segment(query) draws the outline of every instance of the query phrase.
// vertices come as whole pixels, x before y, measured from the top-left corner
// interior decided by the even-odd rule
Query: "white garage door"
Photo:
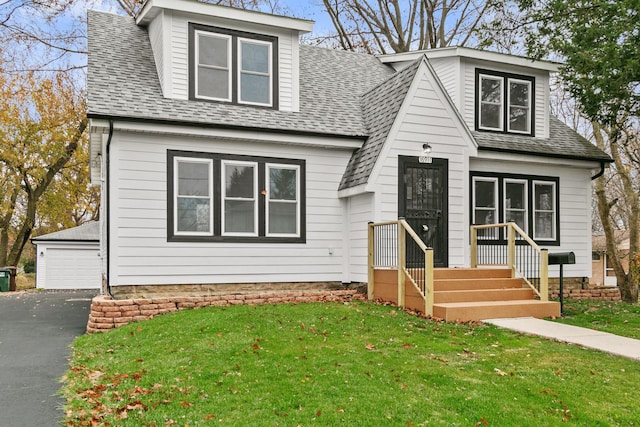
[[[46,289],[89,289],[100,288],[101,283],[99,250],[92,248],[48,248],[46,252]]]

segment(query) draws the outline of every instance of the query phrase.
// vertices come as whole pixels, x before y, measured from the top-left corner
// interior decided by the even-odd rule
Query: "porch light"
[[[419,162],[422,163],[432,163],[432,159],[431,155],[432,151],[432,147],[428,143],[424,143],[422,147],[422,154],[419,158]]]

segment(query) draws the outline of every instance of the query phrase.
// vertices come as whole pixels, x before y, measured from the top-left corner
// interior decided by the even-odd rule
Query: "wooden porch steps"
[[[504,268],[483,268],[479,269],[465,268],[456,268],[452,269],[434,269],[434,300],[433,315],[446,321],[472,321],[493,318],[526,317],[534,317],[539,318],[560,316],[560,308],[558,302],[547,302],[534,299],[534,292],[520,279],[511,279],[511,270]]]

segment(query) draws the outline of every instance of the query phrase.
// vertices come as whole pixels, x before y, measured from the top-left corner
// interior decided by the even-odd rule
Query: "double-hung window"
[[[257,164],[253,162],[243,162],[222,160],[222,191],[223,207],[222,211],[223,217],[223,235],[257,236],[258,232],[257,221],[258,217],[257,212]]]
[[[190,24],[190,98],[277,108],[277,38],[273,37],[195,24]]]
[[[534,87],[535,79],[531,77],[492,72],[485,70],[476,70],[477,80],[477,97],[476,128],[480,130],[529,135],[533,135]]]
[[[300,223],[300,206],[299,199],[300,177],[300,166],[296,165],[272,164],[267,166],[267,200],[266,204],[267,220],[267,227],[266,234],[269,236],[284,236],[294,234],[298,234]]]
[[[305,162],[301,160],[176,151],[169,150],[167,154],[168,174],[168,241],[226,241],[305,242]]]
[[[533,182],[533,190],[534,210],[533,214],[534,224],[533,236],[535,240],[556,240],[556,223],[555,218],[557,217],[556,204],[556,186],[555,182],[547,182],[537,180]]]
[[[514,222],[537,242],[549,245],[559,244],[558,186],[559,182],[558,178],[484,173],[478,172],[472,174],[471,186],[472,214],[471,222],[475,225],[484,225],[510,222]],[[483,239],[496,240],[502,240],[506,236],[501,236],[493,229],[486,229],[480,231],[478,236]]]
[[[476,225],[483,225],[496,224],[498,221],[498,182],[497,178],[485,177],[473,177],[473,214],[472,223]],[[480,231],[479,236],[483,238],[492,239],[497,238],[497,233],[490,229]]]
[[[175,235],[189,235],[208,236],[213,234],[213,212],[212,161],[208,159],[174,157],[173,161],[175,198],[173,209],[174,220],[173,231]]]

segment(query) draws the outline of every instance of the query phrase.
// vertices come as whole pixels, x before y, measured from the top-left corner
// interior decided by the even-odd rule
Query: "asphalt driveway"
[[[20,293],[0,293],[0,427],[45,427],[58,425],[63,415],[61,407],[63,401],[57,393],[61,385],[59,381],[68,367],[69,346],[75,337],[84,333],[88,319],[91,298],[97,294],[96,290],[88,291],[59,291]]]

